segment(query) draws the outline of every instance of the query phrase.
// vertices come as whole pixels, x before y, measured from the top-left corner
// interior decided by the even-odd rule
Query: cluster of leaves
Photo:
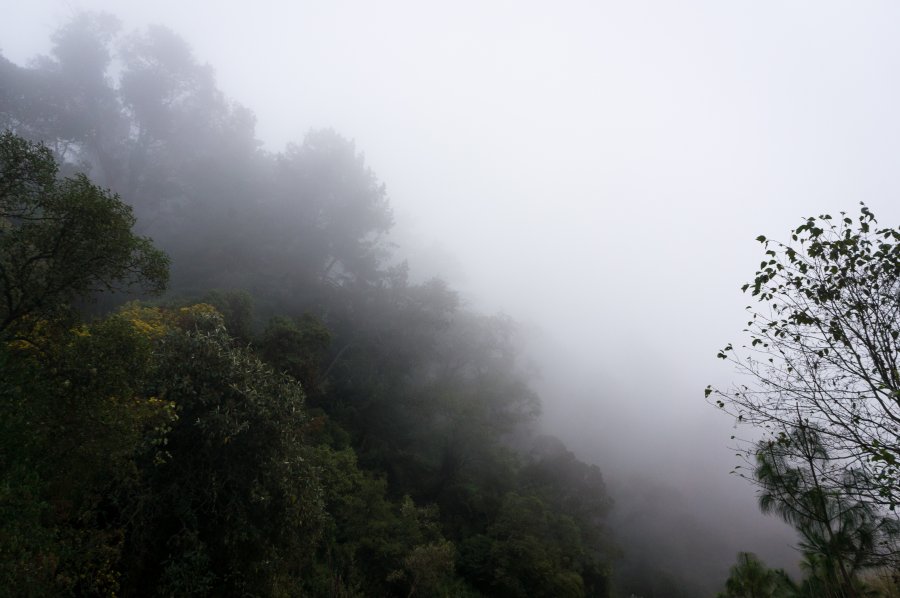
[[[393,221],[384,190],[352,144],[331,131],[317,131],[277,156],[260,151],[249,112],[228,102],[216,88],[209,68],[196,63],[185,43],[161,27],[122,37],[113,18],[83,14],[56,34],[53,55],[25,69],[0,59],[0,124],[18,134],[4,137],[14,150],[47,171],[44,185],[14,195],[31,206],[55,196],[72,210],[60,232],[80,251],[52,253],[28,283],[63,288],[41,300],[41,309],[12,314],[3,338],[3,454],[0,504],[3,520],[2,586],[34,589],[32,593],[203,595],[603,596],[609,593],[611,542],[603,525],[610,503],[598,468],[580,462],[557,441],[538,438],[530,429],[540,405],[516,352],[518,328],[508,319],[463,311],[454,292],[439,280],[411,284],[405,265],[394,262],[382,237]],[[132,205],[140,234],[150,234],[171,258],[170,299],[156,307],[133,303],[91,324],[80,324],[72,304],[131,281],[163,285],[166,259],[133,233],[131,210],[80,175],[60,184],[52,155],[64,174],[86,169],[94,180],[123,194]],[[39,221],[32,237],[2,236],[14,250],[40,250],[37,232],[51,237],[53,222]],[[100,239],[105,223],[81,227],[80,215],[108,217],[109,227],[129,234]],[[15,215],[2,214],[0,233],[25,226]],[[52,283],[54,271],[82,277]],[[67,263],[93,249],[101,258]],[[44,140],[46,146],[30,145],[19,137]],[[97,207],[80,213],[79,199]]]

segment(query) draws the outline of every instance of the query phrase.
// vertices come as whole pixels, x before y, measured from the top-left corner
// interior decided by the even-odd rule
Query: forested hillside
[[[897,598],[900,590],[900,229],[879,223],[868,202],[852,213],[832,209],[835,197],[895,196],[893,89],[884,84],[896,38],[880,11],[856,22],[849,11],[824,17],[802,8],[591,3],[556,11],[521,3],[446,9],[352,5],[329,10],[283,4],[279,12],[196,9],[200,30],[246,18],[266,33],[282,18],[291,33],[257,54],[227,27],[218,39],[246,53],[255,92],[277,95],[317,72],[308,104],[348,102],[328,115],[347,129],[378,121],[364,137],[382,176],[412,181],[393,197],[352,140],[355,130],[316,129],[278,149],[250,110],[228,97],[185,39],[161,25],[128,30],[112,14],[77,13],[56,30],[45,55],[14,61],[0,53],[0,596],[610,597],[630,598]],[[722,377],[696,362],[713,357],[741,271],[743,226],[782,221],[790,195],[824,202],[780,241],[760,236],[743,335],[717,354],[730,371]],[[454,238],[477,282],[429,277],[432,262],[403,216],[412,207],[429,213],[428,230]],[[494,300],[519,294],[532,322],[480,309],[471,292],[497,282]],[[373,152],[372,142],[402,129],[404,142]],[[261,122],[288,120],[284,111],[260,110]],[[254,78],[277,63],[277,79]]]
[[[508,318],[472,312],[440,279],[415,285],[385,239],[394,221],[384,187],[351,142],[332,130],[317,130],[278,154],[264,151],[255,136],[253,114],[218,91],[211,67],[197,63],[185,41],[163,27],[123,33],[112,16],[80,15],[55,33],[53,52],[25,68],[1,58],[0,62],[0,221],[0,586],[7,595],[314,596],[610,596],[616,548],[603,523],[611,506],[598,468],[580,461],[558,440],[534,432],[540,405],[518,352],[518,326]]]

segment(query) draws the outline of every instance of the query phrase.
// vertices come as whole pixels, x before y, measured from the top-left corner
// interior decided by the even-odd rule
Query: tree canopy
[[[168,258],[153,246],[150,239],[132,234],[134,219],[131,209],[116,196],[95,186],[83,174],[58,181],[56,164],[49,149],[6,132],[0,135],[0,334],[16,325],[20,334],[27,334],[27,329],[47,313],[96,292],[117,289],[139,284],[152,291],[163,291],[168,278]]]

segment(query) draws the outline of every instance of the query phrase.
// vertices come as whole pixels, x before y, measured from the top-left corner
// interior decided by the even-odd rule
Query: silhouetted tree
[[[826,215],[808,219],[791,233],[791,242],[785,244],[758,237],[767,250],[754,281],[743,286],[762,304],[748,323],[750,338],[746,356],[738,355],[730,344],[718,356],[733,362],[750,380],[724,392],[707,387],[706,396],[715,395],[717,404],[735,415],[740,421],[761,427],[776,441],[779,432],[797,430],[813,433],[827,458],[822,458],[823,476],[838,484],[844,471],[857,470],[854,494],[879,509],[891,509],[900,502],[898,481],[900,450],[898,403],[900,390],[900,229],[879,228],[872,212],[863,205],[856,219],[841,213],[839,220]]]

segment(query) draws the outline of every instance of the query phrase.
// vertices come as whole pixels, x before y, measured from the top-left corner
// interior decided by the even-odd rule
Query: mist
[[[462,305],[481,314],[507,314],[527,331],[520,344],[542,402],[541,430],[558,437],[581,459],[599,466],[615,504],[609,518],[624,556],[623,575],[641,576],[637,561],[647,560],[676,586],[709,595],[721,586],[738,551],[755,551],[770,565],[797,571],[794,531],[759,512],[754,487],[735,474],[734,421],[703,399],[706,385],[728,386],[735,374],[715,353],[728,342],[740,342],[749,298],[739,288],[752,278],[762,252],[754,237],[784,238],[806,216],[855,210],[862,200],[887,226],[900,221],[900,172],[895,163],[900,151],[900,89],[895,74],[900,66],[899,7],[894,3],[565,2],[423,3],[419,2],[237,3],[32,0],[9,8],[0,25],[0,54],[21,67],[51,51],[53,33],[79,11],[107,11],[120,18],[125,33],[159,23],[185,39],[198,63],[209,65],[224,96],[251,111],[262,151],[278,154],[313,130],[328,128],[351,140],[386,191],[395,218],[388,240],[416,283],[438,276],[459,294]]]

